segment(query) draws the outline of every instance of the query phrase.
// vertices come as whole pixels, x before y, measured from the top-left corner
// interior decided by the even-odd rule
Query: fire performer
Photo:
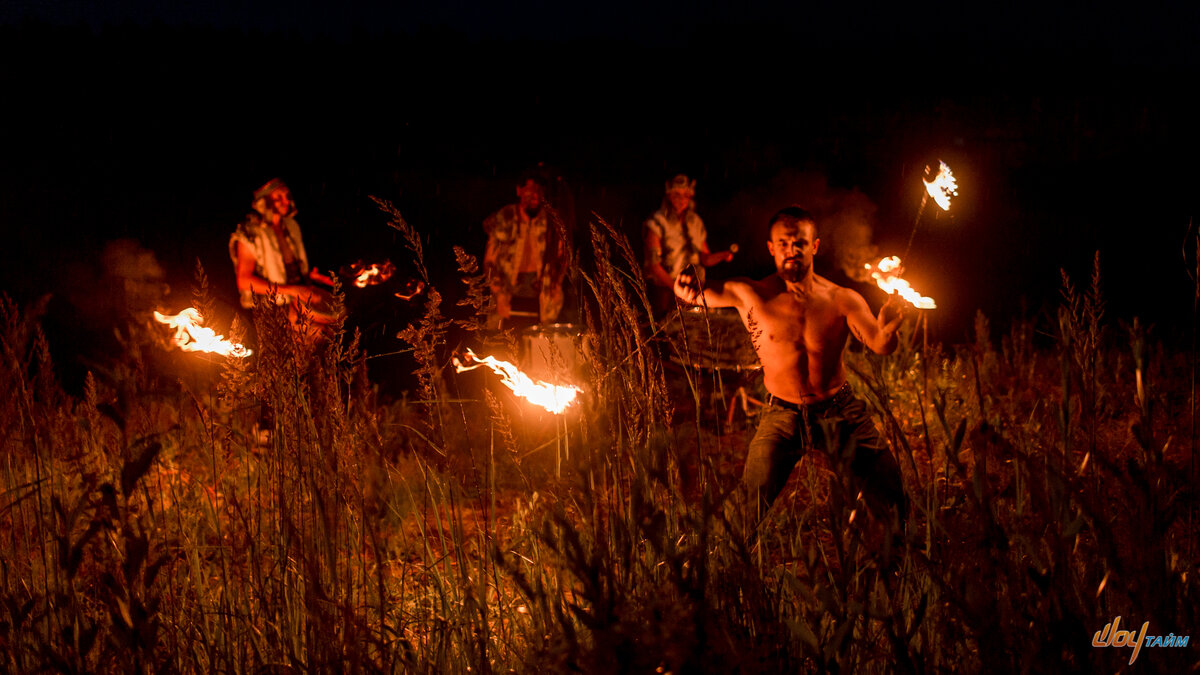
[[[550,209],[545,198],[545,185],[540,174],[526,174],[516,188],[518,203],[505,206],[484,220],[484,229],[488,236],[484,260],[484,269],[496,301],[496,307],[488,322],[490,328],[501,328],[514,324],[552,323],[557,319],[564,302],[563,280],[568,266],[567,244],[550,221]],[[514,320],[523,316],[527,321]]]
[[[644,271],[650,286],[652,306],[655,312],[661,314],[673,305],[670,290],[679,274],[689,266],[696,266],[702,282],[704,268],[733,259],[733,251],[710,252],[707,241],[707,233],[704,222],[695,211],[695,181],[680,173],[666,183],[664,197],[660,208],[643,224]]]
[[[855,396],[844,373],[843,355],[851,333],[874,353],[889,354],[897,348],[897,332],[904,318],[902,301],[892,295],[874,317],[860,293],[837,285],[813,272],[813,258],[819,247],[816,222],[808,211],[792,205],[779,211],[770,219],[768,248],[778,271],[762,280],[732,279],[712,288],[704,288],[691,273],[680,274],[673,285],[677,297],[691,304],[736,308],[749,331],[762,366],[765,386],[770,395],[748,452],[742,478],[757,523],[784,488],[793,468],[810,447],[827,452],[832,466],[848,483],[854,497],[861,493],[873,515],[890,523],[893,511],[903,521],[907,508],[898,464],[875,427],[864,403]]]
[[[331,294],[312,283],[333,286],[333,279],[310,266],[299,226],[295,220],[296,208],[289,189],[282,180],[274,178],[254,192],[251,211],[231,236],[228,249],[234,263],[241,306],[248,309],[253,307],[255,296],[266,297],[273,290],[280,305],[290,303],[293,321],[297,321],[301,305],[317,324],[329,324],[337,319],[330,306]]]

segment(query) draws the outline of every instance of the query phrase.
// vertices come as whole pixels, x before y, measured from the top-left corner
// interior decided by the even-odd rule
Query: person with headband
[[[711,252],[708,247],[706,226],[695,210],[694,196],[696,182],[682,173],[667,181],[661,207],[643,224],[644,271],[651,293],[652,306],[657,315],[667,311],[673,304],[671,290],[677,277],[689,266],[694,266],[698,275],[703,275],[704,268],[733,259],[733,251]]]

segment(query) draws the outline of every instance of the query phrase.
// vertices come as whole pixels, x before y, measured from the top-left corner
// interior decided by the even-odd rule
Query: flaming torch
[[[918,309],[936,309],[935,300],[921,295],[912,288],[909,283],[900,276],[904,271],[899,257],[891,256],[882,259],[874,265],[868,263],[864,266],[875,281],[879,288],[890,294],[897,293]]]
[[[501,377],[502,383],[519,396],[555,414],[561,414],[571,405],[582,390],[572,385],[561,386],[533,380],[511,363],[490,356],[479,358],[468,348],[463,358],[454,357],[456,372],[463,372],[483,366],[488,367]]]
[[[246,358],[254,352],[241,344],[227,340],[212,329],[202,325],[203,320],[198,310],[194,308],[187,308],[177,315],[170,316],[154,311],[155,320],[176,329],[171,341],[182,350],[188,352],[204,352],[220,354],[227,357]]]

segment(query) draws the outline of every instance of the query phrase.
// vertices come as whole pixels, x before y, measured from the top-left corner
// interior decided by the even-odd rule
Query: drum
[[[522,370],[533,379],[556,383],[580,384],[583,376],[583,360],[585,345],[582,332],[576,324],[562,323],[536,325],[525,329],[521,333],[521,356],[520,361]]]
[[[674,363],[703,369],[744,371],[761,369],[760,364],[750,336],[735,308],[705,308],[697,306],[671,313],[665,321],[662,332],[667,343],[667,356]]]

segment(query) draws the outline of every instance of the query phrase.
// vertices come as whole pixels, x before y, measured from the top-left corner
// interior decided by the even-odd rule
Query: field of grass
[[[1191,355],[1166,352],[1143,326],[1105,318],[1098,268],[1079,290],[1066,277],[1057,320],[1017,319],[999,336],[980,315],[973,344],[937,345],[912,321],[895,355],[847,354],[852,385],[874,410],[902,467],[912,509],[902,532],[869,518],[817,451],[802,462],[770,517],[751,533],[740,518],[738,476],[755,409],[724,424],[733,384],[708,371],[671,369],[648,313],[636,259],[627,241],[600,220],[589,227],[591,256],[578,267],[591,346],[581,359],[584,397],[562,417],[536,412],[483,372],[454,373],[450,335],[475,335],[488,298],[474,259],[456,251],[468,290],[461,307],[446,307],[435,287],[425,294],[425,317],[402,333],[419,374],[419,387],[404,401],[380,401],[354,336],[340,330],[322,347],[298,343],[280,312],[255,311],[256,355],[243,361],[170,351],[162,326],[134,322],[122,334],[124,356],[90,378],[81,398],[63,392],[33,310],[5,301],[0,312],[0,420],[3,449],[0,508],[0,668],[7,672],[410,672],[414,673],[965,672],[1182,672],[1200,667],[1195,647],[1143,649],[1131,668],[1129,648],[1093,648],[1092,637],[1119,614],[1125,628],[1183,637],[1200,626]],[[381,204],[409,245],[418,272],[428,280],[420,236],[388,204]],[[202,277],[196,299],[203,314],[207,303]]]

